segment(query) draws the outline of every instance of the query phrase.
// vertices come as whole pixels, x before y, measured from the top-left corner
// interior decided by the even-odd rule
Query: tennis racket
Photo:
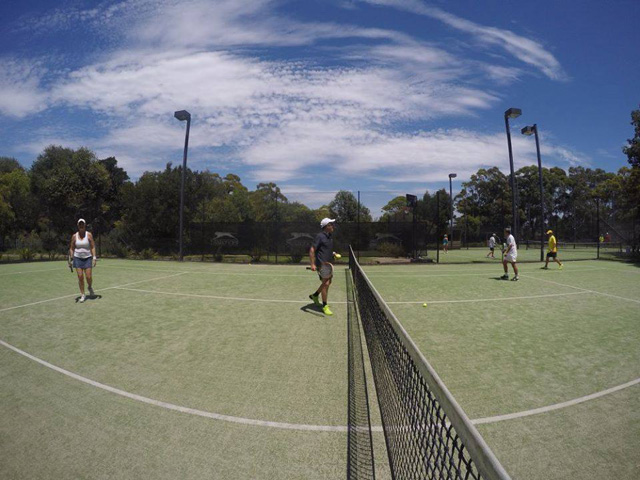
[[[68,266],[70,270],[71,273],[73,273],[73,269],[72,264],[70,257],[69,256],[68,262]]]

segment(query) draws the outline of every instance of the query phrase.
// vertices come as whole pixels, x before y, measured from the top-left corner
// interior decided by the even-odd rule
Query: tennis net
[[[394,479],[509,479],[508,475],[453,397],[375,289],[358,263],[350,247],[349,265],[355,287],[355,298],[363,327],[370,358],[381,414],[391,473]]]

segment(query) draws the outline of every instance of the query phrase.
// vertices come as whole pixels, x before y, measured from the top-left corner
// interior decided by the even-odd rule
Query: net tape
[[[508,475],[465,414],[372,285],[350,249],[350,269],[355,285],[356,300],[366,339],[381,413],[391,472],[394,479],[509,479]]]

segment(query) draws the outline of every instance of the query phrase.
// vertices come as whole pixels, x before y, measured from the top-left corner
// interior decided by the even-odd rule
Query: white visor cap
[[[328,224],[333,223],[336,221],[335,219],[326,218],[322,219],[322,220],[320,224],[322,229],[323,228],[326,227]]]

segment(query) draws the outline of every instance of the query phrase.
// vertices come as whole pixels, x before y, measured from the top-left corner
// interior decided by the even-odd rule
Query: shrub
[[[382,256],[389,257],[401,257],[405,255],[404,249],[401,245],[388,242],[379,244],[378,249]]]
[[[291,263],[298,264],[301,262],[305,255],[296,253],[295,254],[291,254]]]
[[[28,247],[24,247],[19,250],[20,258],[25,261],[29,261],[33,260],[35,256],[35,252],[29,248]]]
[[[149,260],[153,259],[157,257],[157,253],[152,249],[148,248],[143,250],[140,253],[140,258],[145,260]]]
[[[258,247],[256,247],[251,250],[250,256],[252,262],[256,262],[256,263],[260,262],[262,257],[265,255],[265,251]]]

